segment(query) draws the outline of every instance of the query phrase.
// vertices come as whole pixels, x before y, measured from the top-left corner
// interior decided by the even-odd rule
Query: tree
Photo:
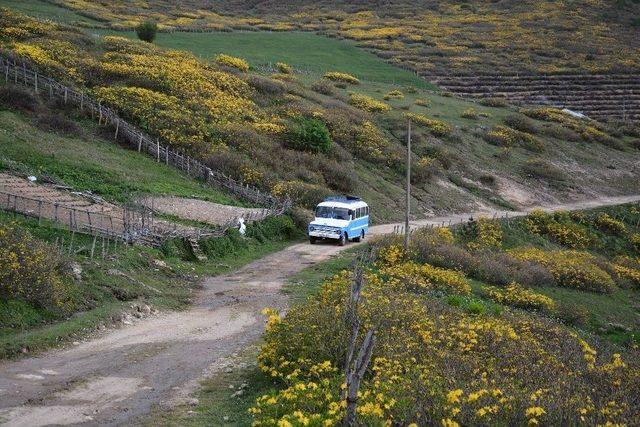
[[[142,22],[136,27],[136,31],[139,39],[150,43],[153,42],[156,37],[157,32],[158,28],[157,23],[152,21],[147,20]]]
[[[332,142],[329,131],[324,123],[320,120],[316,118],[309,118],[302,116],[298,116],[291,121],[288,131],[287,145],[295,149],[316,152],[327,152],[330,148]]]

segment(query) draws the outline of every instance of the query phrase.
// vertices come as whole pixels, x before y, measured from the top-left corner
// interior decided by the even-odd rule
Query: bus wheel
[[[315,236],[310,236],[310,239],[309,237],[310,244],[315,244],[317,240]]]
[[[343,234],[342,234],[339,240],[339,246],[345,246],[347,239],[347,234],[345,233]]]
[[[364,239],[365,234],[362,230],[360,236],[357,237],[352,240],[355,242],[359,242]]]

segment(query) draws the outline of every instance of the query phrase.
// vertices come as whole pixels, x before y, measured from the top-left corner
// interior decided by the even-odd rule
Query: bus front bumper
[[[311,237],[330,239],[340,239],[341,233],[340,231],[327,231],[315,230],[313,231],[309,231],[308,235]]]

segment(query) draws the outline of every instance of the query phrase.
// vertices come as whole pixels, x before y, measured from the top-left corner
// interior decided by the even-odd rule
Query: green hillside
[[[321,197],[334,193],[356,193],[368,199],[377,222],[400,218],[403,205],[406,131],[408,117],[413,121],[413,205],[417,216],[436,211],[472,210],[479,207],[506,208],[536,204],[554,197],[565,198],[602,193],[617,194],[631,191],[635,178],[633,165],[640,153],[634,149],[634,127],[618,128],[587,120],[581,120],[552,109],[519,110],[488,98],[479,103],[466,101],[427,89],[409,72],[397,69],[347,43],[302,33],[163,34],[159,43],[190,50],[172,50],[119,37],[97,38],[58,24],[36,23],[7,11],[0,37],[1,48],[27,59],[40,71],[82,88],[173,148],[186,151],[239,180],[283,196],[290,196],[300,207],[313,207]],[[275,43],[271,48],[246,50],[256,63],[215,55],[225,48],[230,53],[242,52],[235,41],[244,39],[244,44],[263,39]],[[330,62],[310,71],[304,65],[309,64],[303,45],[313,42],[326,58],[339,46],[345,54],[333,55]],[[329,136],[330,143],[319,150],[313,143],[315,129]],[[260,65],[287,60],[289,69],[265,69]],[[294,45],[285,58],[276,51],[288,44]],[[388,83],[396,79],[404,84]]]

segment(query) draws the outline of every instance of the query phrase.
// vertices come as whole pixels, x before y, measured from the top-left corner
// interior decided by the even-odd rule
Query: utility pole
[[[410,199],[411,179],[410,181],[411,173],[411,121],[409,118],[408,122],[407,145],[406,173],[406,201],[405,224],[405,231],[404,246],[405,250],[408,249],[409,245],[410,228],[409,224],[410,210]]]

